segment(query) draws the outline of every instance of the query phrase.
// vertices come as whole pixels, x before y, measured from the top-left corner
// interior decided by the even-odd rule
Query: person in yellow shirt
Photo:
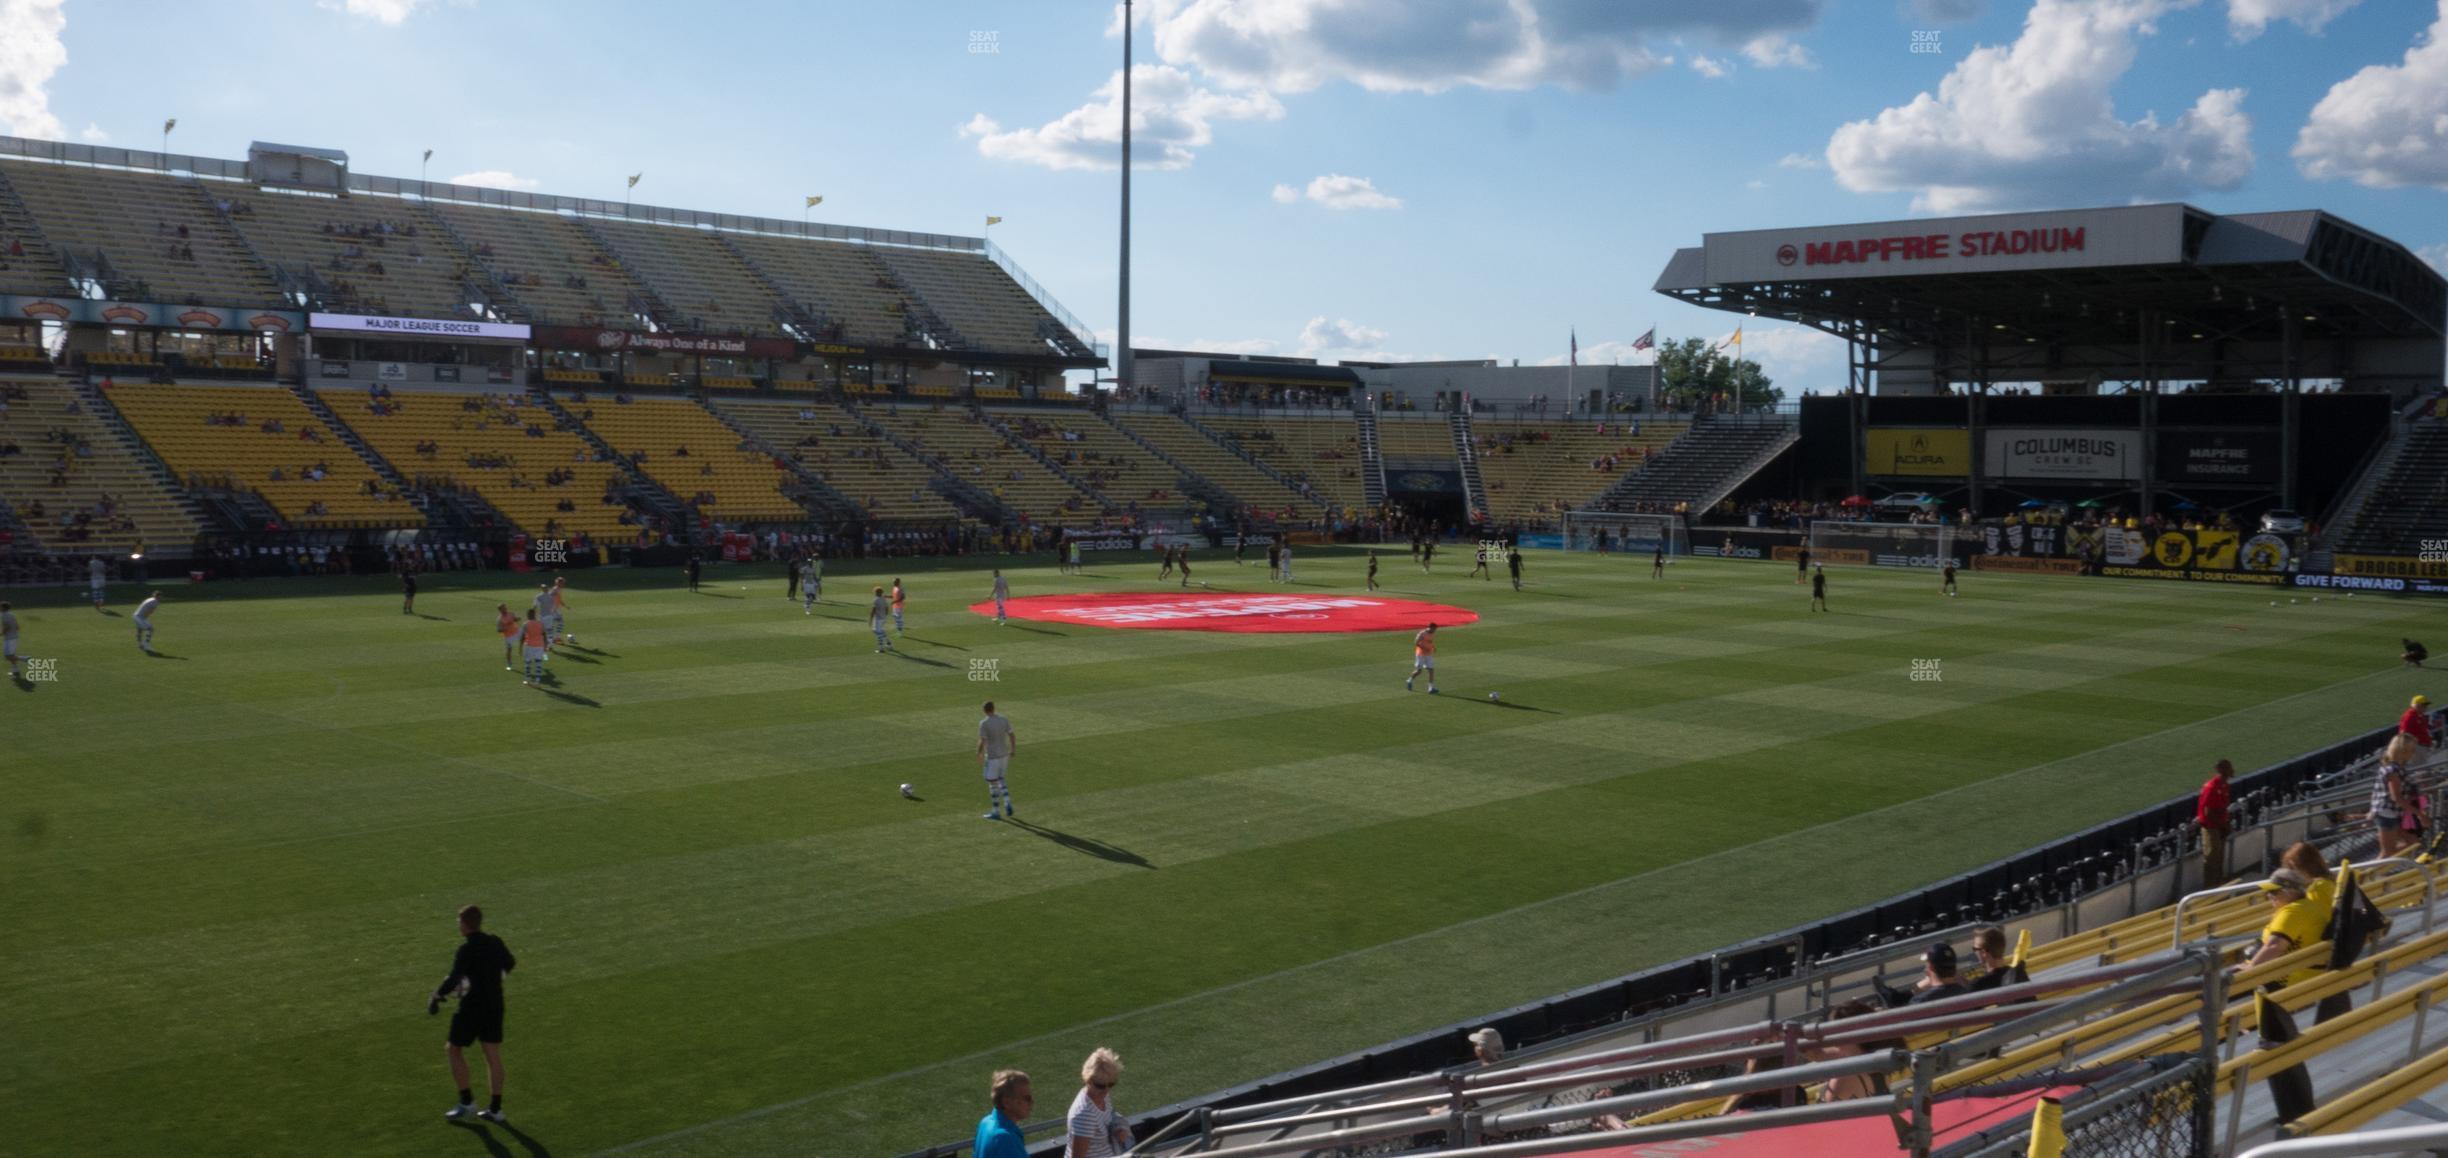
[[[2324,942],[2330,915],[2329,903],[2311,898],[2312,882],[2300,871],[2281,867],[2259,886],[2271,905],[2271,918],[2264,928],[2260,946],[2238,969],[2260,965],[2304,947]],[[2323,970],[2317,965],[2299,969],[2286,977],[2282,984],[2293,985],[2317,976]]]

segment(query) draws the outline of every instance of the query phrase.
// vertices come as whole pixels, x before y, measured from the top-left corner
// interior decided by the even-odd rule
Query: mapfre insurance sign
[[[1713,284],[2037,270],[2094,266],[2169,264],[2181,261],[2184,207],[2171,204],[2089,210],[2046,212],[1707,234],[1704,239],[1705,277]]]

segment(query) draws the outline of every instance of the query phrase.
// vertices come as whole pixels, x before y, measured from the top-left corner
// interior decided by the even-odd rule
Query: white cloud
[[[1387,332],[1353,322],[1348,319],[1336,319],[1330,322],[1326,316],[1321,315],[1311,318],[1298,337],[1297,351],[1301,356],[1316,357],[1329,352],[1342,352],[1351,357],[1365,357],[1356,351],[1371,350],[1383,343],[1388,336]]]
[[[1201,338],[1195,339],[1184,348],[1197,351],[1243,355],[1262,355],[1275,353],[1279,348],[1276,340],[1261,338],[1228,339]]]
[[[1826,153],[1839,182],[1857,192],[1913,191],[1918,212],[1966,212],[2027,206],[2096,203],[2109,199],[2178,199],[2200,191],[2237,189],[2251,170],[2250,119],[2242,110],[2243,89],[2209,89],[2186,111],[2165,125],[2149,112],[2133,122],[2118,119],[2109,90],[2134,65],[2138,38],[2155,33],[2155,18],[2194,0],[2038,0],[2012,46],[1979,46],[1944,77],[1935,96],[1925,91],[1909,103],[1837,129]]]
[[[1140,168],[1181,169],[1195,160],[1194,149],[1211,143],[1215,121],[1281,119],[1284,108],[1271,94],[1262,91],[1220,92],[1196,84],[1187,72],[1165,65],[1135,65],[1132,76],[1133,156]],[[1120,137],[1120,70],[1116,70],[1087,103],[1039,127],[1008,130],[982,112],[958,130],[963,138],[976,138],[981,155],[1060,169],[1117,168]]]
[[[1116,2],[1112,7],[1108,22],[1102,35],[1110,39],[1118,39],[1123,35],[1124,27],[1124,5]]]
[[[1291,203],[1303,199],[1334,209],[1399,209],[1403,203],[1400,199],[1376,189],[1369,178],[1327,174],[1312,179],[1302,191],[1285,184],[1276,184],[1270,196],[1279,203]]]
[[[1778,161],[1780,167],[1791,169],[1812,170],[1823,168],[1825,163],[1820,157],[1799,153],[1788,153]]]
[[[1824,392],[1840,389],[1844,380],[1846,347],[1841,340],[1820,330],[1790,324],[1750,321],[1743,324],[1744,339],[1741,351],[1744,358],[1760,365],[1764,373],[1791,398],[1807,392]]]
[[[1690,67],[1705,77],[1711,79],[1722,79],[1731,73],[1732,69],[1729,63],[1694,52],[1689,61]]]
[[[317,5],[328,10],[343,11],[350,15],[370,19],[387,26],[399,26],[419,7],[423,0],[317,0]]]
[[[540,187],[540,180],[521,177],[504,170],[484,170],[460,174],[446,179],[449,184],[485,187],[509,190],[528,190]]]
[[[19,136],[58,140],[65,135],[63,126],[49,106],[48,83],[68,60],[62,34],[66,21],[63,0],[0,0],[0,130]]]
[[[1688,34],[1731,48],[1771,35],[1801,31],[1817,21],[1822,0],[1721,0],[1708,4],[1625,3],[1617,0],[1179,0],[1155,0],[1154,45],[1165,62],[1192,67],[1226,85],[1299,93],[1339,79],[1373,91],[1439,92],[1456,87],[1520,89],[1550,84],[1572,89],[1601,90],[1672,63],[1652,42]]]
[[[1955,23],[1969,21],[1979,16],[1983,7],[1983,0],[1911,0],[1905,7],[1907,15],[1922,23]]]
[[[2421,248],[2416,251],[2417,256],[2431,265],[2444,275],[2448,275],[2448,242]]]
[[[1760,68],[1792,67],[1805,68],[1815,67],[1815,61],[1804,47],[1791,41],[1785,35],[1772,33],[1752,40],[1742,46],[1742,54]]]
[[[1747,189],[1755,191],[1767,188],[1767,182],[1760,179],[1753,179],[1746,182],[1745,187]]]
[[[80,140],[90,143],[106,143],[110,138],[110,134],[94,122],[89,122],[88,126],[79,133]]]
[[[2381,187],[2422,185],[2448,189],[2448,0],[2441,0],[2438,19],[2406,51],[2400,64],[2368,66],[2331,87],[2313,109],[2294,146],[2292,153],[2304,175],[2322,179],[2350,178],[2363,185]]]
[[[2232,36],[2240,42],[2260,36],[2269,24],[2281,20],[2291,21],[2307,33],[2317,34],[2328,23],[2357,5],[2361,0],[2228,0],[2228,21]]]

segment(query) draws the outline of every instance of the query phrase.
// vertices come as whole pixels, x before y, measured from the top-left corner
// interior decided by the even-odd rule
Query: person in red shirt
[[[2416,742],[2426,747],[2438,746],[2428,719],[2428,711],[2431,702],[2425,694],[2413,696],[2409,707],[2401,717],[2399,723],[2399,732],[2414,737]]]
[[[2196,822],[2201,831],[2205,889],[2226,881],[2226,846],[2230,828],[2231,802],[2229,782],[2233,774],[2232,762],[2222,758],[2217,763],[2212,774],[2198,792]]]

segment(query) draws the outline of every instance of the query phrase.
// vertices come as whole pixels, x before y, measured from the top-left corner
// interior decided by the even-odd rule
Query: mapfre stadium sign
[[[2183,206],[2170,204],[2089,210],[2030,213],[1824,227],[1714,233],[1704,236],[1705,277],[1713,284],[1732,284],[1837,278],[2039,270],[2094,266],[2176,263],[2182,259]]]

